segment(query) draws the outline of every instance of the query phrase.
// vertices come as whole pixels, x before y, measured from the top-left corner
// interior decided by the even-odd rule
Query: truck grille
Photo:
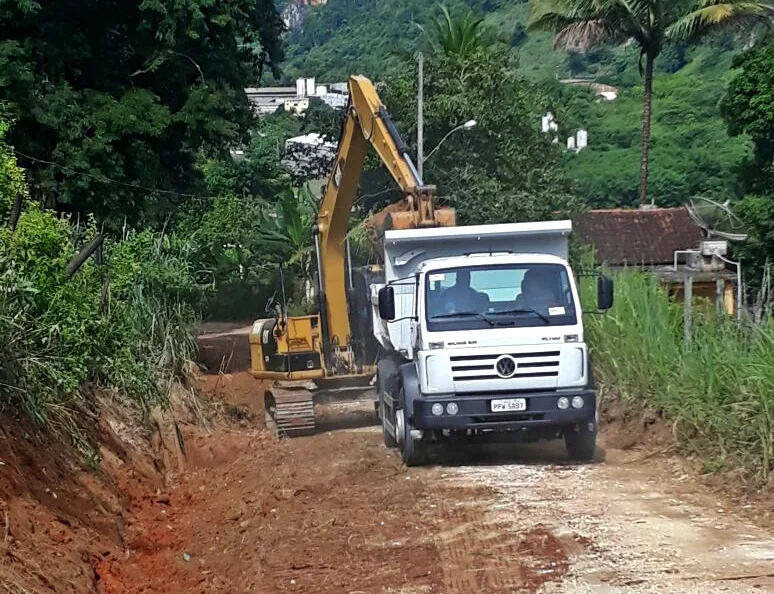
[[[453,356],[450,358],[452,369],[453,381],[501,380],[558,377],[559,371],[560,351],[541,351],[536,352],[466,355]],[[508,377],[504,377],[498,373],[497,362],[504,357],[510,357],[516,365],[514,373]]]

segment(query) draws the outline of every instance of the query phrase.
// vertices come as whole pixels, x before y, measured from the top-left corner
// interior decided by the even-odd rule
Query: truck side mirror
[[[379,290],[378,297],[378,303],[379,315],[383,320],[390,321],[395,319],[395,299],[394,288],[391,286],[386,286]]]
[[[598,278],[597,294],[598,310],[607,311],[613,307],[614,299],[614,281],[609,277],[603,275]]]

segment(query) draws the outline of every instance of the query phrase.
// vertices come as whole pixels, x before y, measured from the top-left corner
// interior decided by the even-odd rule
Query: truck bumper
[[[417,429],[438,430],[516,430],[574,426],[583,423],[594,422],[596,417],[596,391],[589,389],[532,393],[467,394],[463,395],[423,396],[413,401],[413,424]],[[492,412],[492,400],[522,399],[526,401],[526,410],[515,412]],[[564,411],[558,407],[559,398],[564,397],[571,401],[576,396],[583,397],[583,406],[579,408],[570,407]],[[454,415],[447,413],[447,404],[454,402],[460,410]],[[434,415],[432,411],[433,405],[438,403],[442,405],[444,412],[440,415]]]

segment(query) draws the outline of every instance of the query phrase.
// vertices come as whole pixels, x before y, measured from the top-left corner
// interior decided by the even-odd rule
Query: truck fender
[[[596,392],[596,380],[594,370],[593,361],[590,353],[588,353],[587,358],[587,389],[592,390]]]
[[[400,405],[404,411],[405,418],[409,420],[413,418],[414,400],[421,398],[420,387],[417,370],[415,362],[411,361],[400,366],[401,383],[403,388],[403,401]]]

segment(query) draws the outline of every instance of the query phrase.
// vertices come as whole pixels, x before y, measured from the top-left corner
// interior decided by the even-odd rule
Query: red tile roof
[[[647,210],[631,209],[593,210],[577,214],[573,218],[573,232],[582,243],[595,247],[597,263],[618,266],[661,265],[672,263],[675,250],[696,249],[703,237],[703,231],[691,218],[684,207],[677,208],[659,208]]]

